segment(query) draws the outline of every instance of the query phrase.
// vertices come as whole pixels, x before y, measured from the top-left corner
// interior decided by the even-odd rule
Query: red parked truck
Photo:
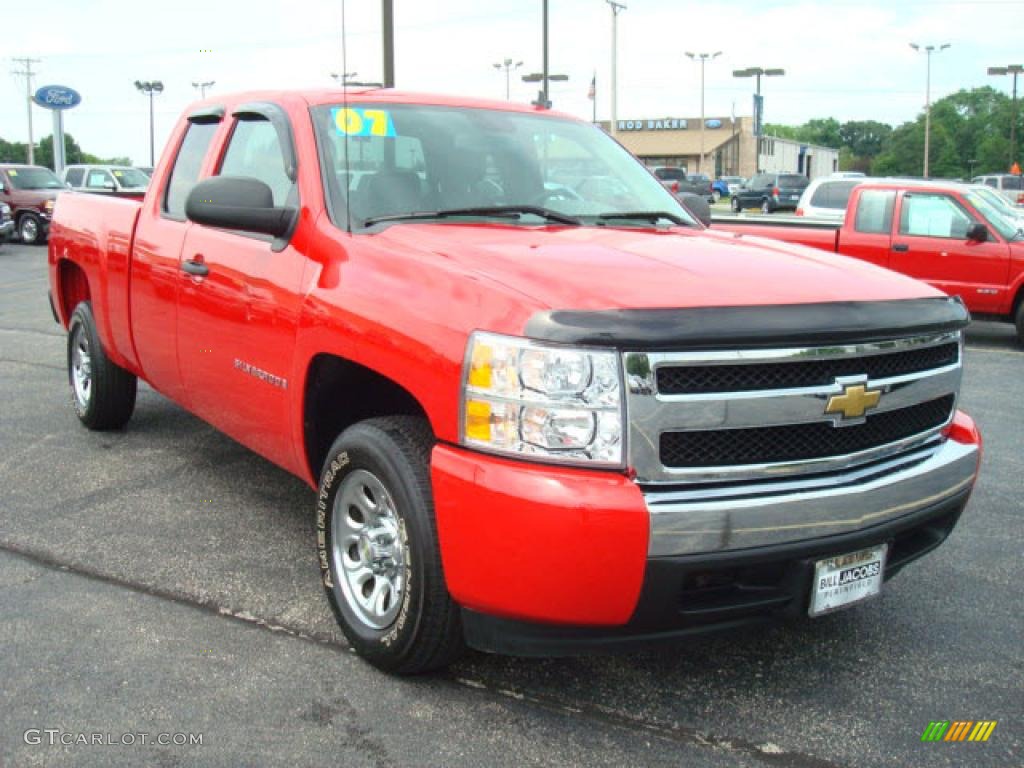
[[[975,318],[1015,323],[1019,338],[1024,344],[1024,234],[1017,219],[1008,217],[988,199],[987,195],[968,185],[952,182],[894,180],[861,184],[852,190],[843,224],[818,226],[778,224],[773,222],[741,223],[737,220],[715,222],[714,229],[766,237],[815,247],[868,261],[927,282],[946,293],[961,297]]]
[[[858,261],[779,243],[766,245],[703,229],[640,163],[594,125],[532,107],[377,90],[221,95],[191,108],[178,122],[143,202],[64,194],[58,199],[49,245],[52,302],[68,334],[69,381],[76,414],[89,429],[121,428],[132,415],[138,378],[316,488],[316,554],[326,595],[353,649],[381,668],[406,674],[445,665],[465,646],[514,654],[564,654],[836,610],[879,593],[884,580],[943,542],[960,517],[976,477],[981,442],[971,419],[957,409],[966,308],[925,284]],[[613,199],[579,193],[573,173],[584,167],[616,182]]]

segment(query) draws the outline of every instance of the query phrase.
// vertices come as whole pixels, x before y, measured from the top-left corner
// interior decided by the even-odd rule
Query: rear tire
[[[1024,345],[1024,298],[1022,298],[1018,305],[1015,317],[1015,324],[1019,342]]]
[[[731,200],[731,208],[734,213],[741,213],[741,204],[739,199],[734,195]]]
[[[68,327],[68,373],[72,404],[79,419],[87,428],[98,431],[116,429],[124,426],[130,419],[134,410],[137,392],[137,377],[114,363],[107,357],[100,341],[89,302],[81,302],[74,311]]]
[[[320,480],[316,520],[318,555],[322,581],[335,617],[353,650],[377,668],[399,675],[411,675],[447,666],[464,651],[460,611],[447,592],[437,537],[429,467],[434,438],[426,420],[406,415],[368,419],[345,430],[331,447]]]
[[[720,191],[716,190],[712,190],[712,202],[717,204],[721,199],[722,195]]]
[[[766,199],[762,201],[761,210],[762,214],[772,214],[773,209],[769,200]]]

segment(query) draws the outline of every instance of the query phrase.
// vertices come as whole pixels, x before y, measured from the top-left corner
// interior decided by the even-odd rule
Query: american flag
[[[592,81],[589,87],[587,97],[588,95],[588,99],[593,100],[595,99],[596,91],[596,72],[592,79]]]

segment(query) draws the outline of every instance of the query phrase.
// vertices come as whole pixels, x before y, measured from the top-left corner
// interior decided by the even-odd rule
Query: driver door
[[[282,247],[271,236],[213,228],[193,222],[182,245],[177,321],[177,345],[183,382],[191,408],[197,415],[277,464],[294,469],[296,458],[293,450],[289,403],[302,383],[293,379],[292,363],[301,301],[301,287],[305,258],[289,243]],[[275,206],[298,206],[297,186],[286,170],[282,142],[291,141],[289,131],[279,129],[286,114],[262,103],[256,111],[235,112],[227,145],[216,175],[245,176],[265,182],[273,192]]]

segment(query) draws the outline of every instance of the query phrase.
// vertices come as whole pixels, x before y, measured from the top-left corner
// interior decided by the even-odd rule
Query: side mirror
[[[988,239],[988,229],[983,223],[973,223],[968,229],[966,235],[967,242],[986,242]]]
[[[6,188],[3,182],[0,182],[0,192],[5,192],[6,190]]]
[[[194,186],[186,199],[185,212],[188,219],[199,224],[227,229],[261,233],[281,238],[291,230],[296,213],[294,208],[274,207],[272,191],[268,185],[257,179],[242,177],[218,176],[203,180]]]
[[[699,220],[706,227],[711,227],[711,214],[710,207],[706,199],[701,195],[685,192],[678,195],[679,200],[689,213]]]

